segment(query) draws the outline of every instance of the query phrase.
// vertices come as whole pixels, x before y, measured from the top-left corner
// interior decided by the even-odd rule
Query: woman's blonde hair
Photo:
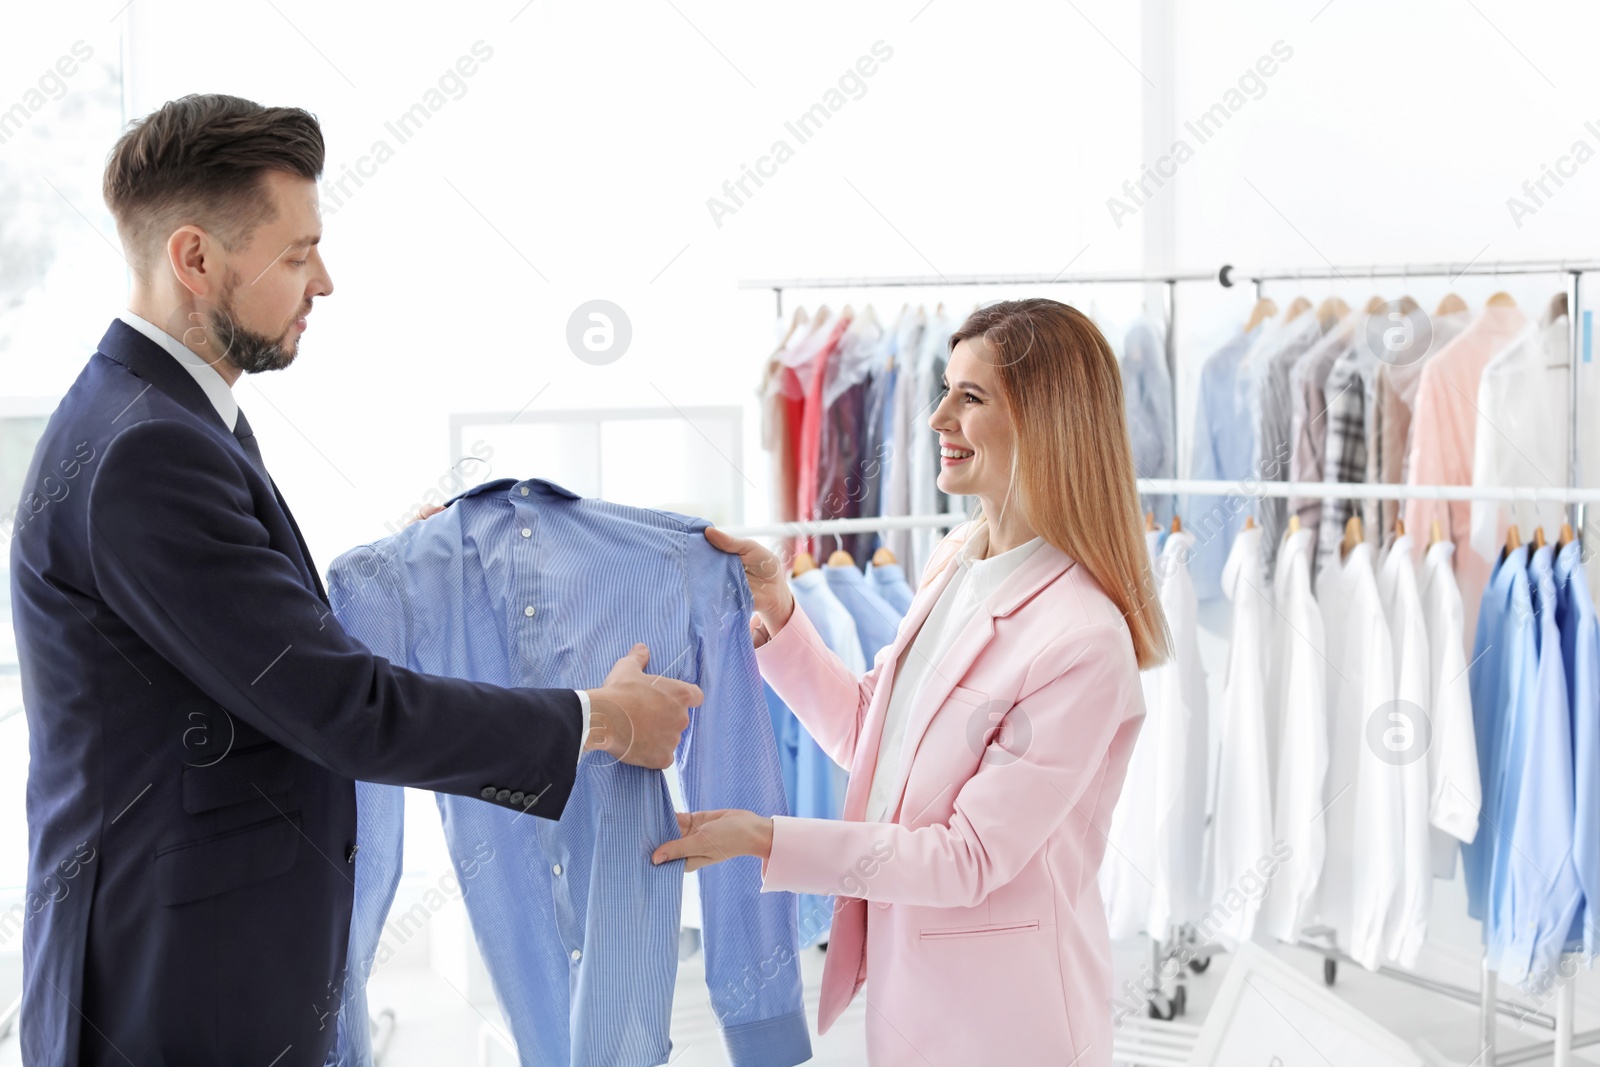
[[[1007,506],[1020,506],[1036,534],[1086,568],[1126,618],[1140,670],[1165,662],[1171,645],[1165,618],[1156,594],[1138,498],[1119,369],[1113,350],[1093,322],[1075,308],[1048,298],[999,302],[973,312],[949,340],[950,350],[965,339],[978,357],[994,366],[1013,424],[1013,483]]]

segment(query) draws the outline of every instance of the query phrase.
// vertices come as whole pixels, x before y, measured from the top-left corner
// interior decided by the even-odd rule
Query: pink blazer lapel
[[[933,665],[913,703],[904,740],[905,752],[888,802],[889,820],[898,822],[904,791],[921,743],[935,716],[946,706],[954,689],[961,683],[995,634],[994,618],[1006,616],[1071,567],[1074,561],[1046,543],[1000,584],[958,634],[939,663]],[[954,558],[938,581],[929,585],[937,588],[918,621],[918,628],[952,578],[959,563]],[[878,715],[874,734],[881,734],[883,714]],[[990,709],[974,707],[971,714],[988,714]],[[887,701],[889,693],[875,693],[873,698]],[[876,764],[876,742],[871,755]],[[915,631],[907,627],[914,640]]]

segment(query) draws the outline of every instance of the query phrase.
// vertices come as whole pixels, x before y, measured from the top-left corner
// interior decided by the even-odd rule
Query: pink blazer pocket
[[[1007,922],[955,928],[933,929],[924,929],[920,931],[920,940],[943,940],[1037,931],[1040,926],[1039,920]]]

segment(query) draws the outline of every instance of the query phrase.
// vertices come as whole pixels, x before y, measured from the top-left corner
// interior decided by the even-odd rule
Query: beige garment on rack
[[[1431,341],[1427,350],[1413,361],[1384,363],[1378,370],[1374,424],[1370,428],[1369,461],[1375,461],[1375,467],[1369,468],[1369,480],[1387,484],[1403,484],[1407,479],[1412,418],[1417,389],[1425,363],[1463,331],[1471,319],[1467,310],[1433,318]],[[1393,530],[1403,506],[1399,500],[1381,501],[1381,528],[1385,537]],[[1426,531],[1418,531],[1418,536],[1425,536]]]
[[[1523,331],[1529,320],[1513,306],[1486,306],[1465,330],[1427,362],[1421,375],[1414,412],[1408,485],[1471,485],[1476,435],[1478,386],[1485,366]],[[1442,534],[1456,544],[1455,570],[1465,610],[1464,642],[1469,654],[1473,643],[1478,611],[1491,567],[1490,561],[1474,550],[1470,541],[1471,502],[1409,499],[1403,512],[1407,528],[1418,532],[1413,552],[1419,561],[1434,520],[1440,523]]]

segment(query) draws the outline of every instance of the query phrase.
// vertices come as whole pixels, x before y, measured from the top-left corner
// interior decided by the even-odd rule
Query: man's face
[[[262,189],[275,205],[275,219],[256,228],[243,251],[225,255],[223,288],[205,312],[210,334],[227,360],[245,374],[286,368],[297,355],[299,338],[305,332],[314,297],[331,294],[332,284],[317,247],[321,230],[316,183],[281,171],[271,171],[263,178]]]

